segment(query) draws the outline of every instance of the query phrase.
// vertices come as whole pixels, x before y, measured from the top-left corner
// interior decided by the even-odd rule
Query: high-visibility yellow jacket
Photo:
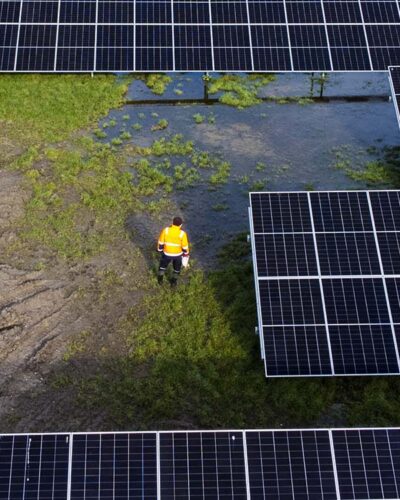
[[[158,244],[158,251],[163,251],[165,255],[172,257],[176,257],[182,255],[189,255],[189,245],[188,238],[186,232],[182,230],[179,226],[172,225],[163,229],[159,237]]]

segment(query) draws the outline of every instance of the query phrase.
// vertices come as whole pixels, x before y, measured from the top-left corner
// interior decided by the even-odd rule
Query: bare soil
[[[14,253],[12,249],[17,238],[18,222],[24,211],[24,204],[29,196],[22,177],[17,173],[0,169],[0,432],[59,431],[108,428],[106,415],[87,413],[76,402],[76,395],[72,389],[62,382],[70,370],[78,371],[84,375],[100,369],[102,352],[108,355],[123,349],[123,342],[116,333],[118,322],[141,297],[141,290],[134,284],[149,272],[147,264],[127,239],[118,240],[104,253],[82,264],[71,266],[54,258],[46,256],[45,269],[35,269],[35,262],[43,261],[43,252],[40,248],[20,247]],[[118,279],[111,282],[104,279],[104,269],[114,269]]]

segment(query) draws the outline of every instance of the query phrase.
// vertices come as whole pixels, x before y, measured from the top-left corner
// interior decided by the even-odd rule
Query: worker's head
[[[181,217],[174,217],[173,221],[173,225],[177,226],[181,226],[183,222]]]

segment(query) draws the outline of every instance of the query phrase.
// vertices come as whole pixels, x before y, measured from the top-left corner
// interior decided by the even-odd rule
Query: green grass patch
[[[115,76],[97,75],[93,78],[89,75],[45,75],[25,74],[9,75],[3,74],[0,78],[0,120],[1,126],[9,136],[21,141],[27,146],[47,142],[57,142],[67,138],[76,130],[90,126],[107,114],[110,109],[121,105],[128,87],[129,79],[117,80]]]
[[[132,175],[120,169],[120,160],[111,147],[82,138],[71,150],[53,148],[45,151],[39,159],[42,166],[40,169],[29,166],[33,157],[37,160],[37,153],[31,152],[26,154],[24,161],[19,160],[13,167],[23,171],[32,194],[25,208],[25,214],[20,223],[20,236],[23,242],[34,243],[50,250],[60,257],[74,260],[89,257],[102,251],[122,229],[127,215],[137,204],[135,200],[136,189],[132,181]]]
[[[185,428],[194,426],[202,428],[237,427],[264,427],[309,425],[316,421],[335,398],[335,381],[306,379],[266,380],[259,354],[259,341],[254,332],[256,313],[252,268],[245,234],[230,243],[220,255],[219,270],[207,276],[200,272],[192,272],[185,284],[181,283],[175,293],[164,286],[145,298],[140,308],[133,308],[119,325],[120,334],[126,341],[128,354],[117,359],[110,359],[99,375],[77,382],[81,404],[109,412],[111,422],[117,428],[125,428],[130,425],[138,425],[142,428]]]

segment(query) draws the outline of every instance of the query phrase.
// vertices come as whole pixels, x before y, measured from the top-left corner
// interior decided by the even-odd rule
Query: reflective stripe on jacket
[[[171,225],[171,226],[164,228],[161,233],[158,242],[158,250],[163,251],[165,255],[173,257],[182,255],[182,253],[186,255],[189,253],[189,246],[188,239],[187,235],[185,231],[181,230],[179,226]]]

